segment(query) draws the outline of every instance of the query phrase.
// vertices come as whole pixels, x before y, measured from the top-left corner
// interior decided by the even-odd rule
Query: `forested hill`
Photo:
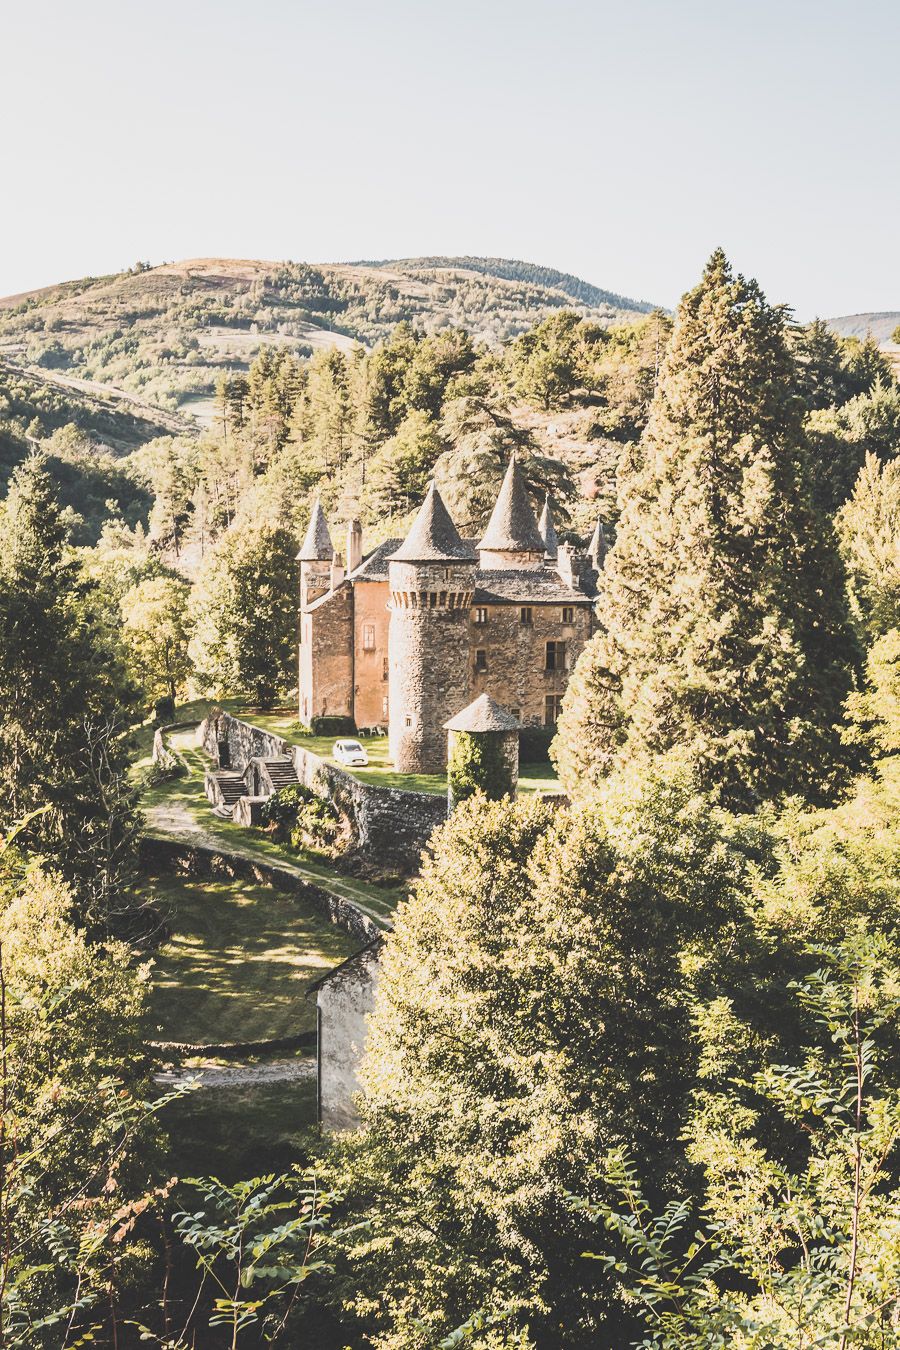
[[[900,311],[885,311],[881,312],[868,312],[836,317],[829,320],[830,327],[842,336],[860,337],[864,338],[871,335],[880,343],[890,342],[894,334],[900,327]]]
[[[396,267],[408,270],[449,270],[468,271],[510,281],[520,281],[563,293],[581,305],[592,307],[609,307],[630,312],[650,313],[655,307],[651,302],[635,300],[601,288],[574,275],[520,260],[465,255],[448,257],[435,256],[375,261],[361,261],[356,265],[374,268]]]
[[[421,332],[432,333],[453,326],[464,327],[474,338],[497,346],[552,313],[571,307],[605,327],[631,320],[648,308],[547,269],[500,262],[490,271],[491,260],[418,260],[381,265],[324,264],[217,259],[195,259],[63,283],[0,301],[0,359],[39,378],[91,380],[95,391],[113,388],[169,411],[200,412],[223,371],[249,367],[250,360],[265,346],[287,347],[301,357],[323,347],[372,346],[405,320]]]

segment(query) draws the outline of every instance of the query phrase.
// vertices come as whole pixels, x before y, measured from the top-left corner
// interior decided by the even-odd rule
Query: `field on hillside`
[[[84,398],[133,400],[122,412],[141,413],[148,407],[187,415],[189,429],[195,413],[208,424],[208,401],[218,377],[227,371],[245,370],[264,345],[287,346],[302,356],[326,346],[372,345],[404,320],[429,333],[451,325],[464,326],[478,339],[497,344],[560,308],[574,308],[604,325],[633,319],[647,307],[555,272],[505,260],[433,259],[371,265],[294,263],[227,259],[199,259],[68,282],[0,300],[0,360],[36,382],[85,381]],[[181,429],[163,424],[162,432]]]

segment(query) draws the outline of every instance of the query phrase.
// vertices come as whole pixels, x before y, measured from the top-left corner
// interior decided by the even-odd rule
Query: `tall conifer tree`
[[[620,520],[618,536],[601,579],[600,615],[605,631],[586,648],[565,706],[555,753],[564,782],[571,788],[599,776],[616,750],[627,756],[687,744],[726,803],[746,807],[767,796],[794,791],[822,799],[840,776],[842,757],[837,725],[851,682],[853,644],[845,618],[840,568],[829,527],[812,509],[803,441],[803,401],[797,396],[796,369],[787,344],[785,311],[768,305],[756,282],[734,275],[722,250],[713,253],[699,285],[684,297],[642,442],[623,462],[619,477]]]
[[[51,478],[39,460],[32,459],[17,469],[0,516],[0,830],[43,807],[22,837],[28,845],[46,856],[75,888],[82,917],[102,926],[115,920],[134,866],[137,822],[133,791],[127,783],[128,749],[124,739],[128,704],[135,694],[98,618],[92,588],[67,544],[65,524]]]

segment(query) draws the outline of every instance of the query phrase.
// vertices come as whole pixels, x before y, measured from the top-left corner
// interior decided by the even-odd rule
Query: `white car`
[[[342,739],[336,741],[333,748],[333,759],[344,765],[354,767],[367,766],[369,762],[368,754],[359,741],[352,739]]]

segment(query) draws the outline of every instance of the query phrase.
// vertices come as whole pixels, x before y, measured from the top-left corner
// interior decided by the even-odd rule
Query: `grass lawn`
[[[275,863],[353,902],[378,921],[388,918],[405,891],[404,886],[391,887],[341,875],[329,858],[309,851],[294,854],[275,844],[261,829],[250,829],[214,815],[204,791],[204,776],[213,763],[203,749],[196,745],[193,731],[171,733],[169,743],[189,767],[187,776],[166,781],[143,791],[141,802],[150,832],[190,841],[217,843],[230,853]],[[150,766],[149,754],[134,767],[138,770]]]
[[[172,912],[173,938],[156,954],[147,1030],[148,1039],[211,1043],[264,1040],[295,1035],[315,1028],[315,1006],[303,997],[310,983],[359,948],[361,943],[296,898],[285,895],[273,887],[224,878],[183,878],[167,874],[147,877],[142,888],[159,898]]]

